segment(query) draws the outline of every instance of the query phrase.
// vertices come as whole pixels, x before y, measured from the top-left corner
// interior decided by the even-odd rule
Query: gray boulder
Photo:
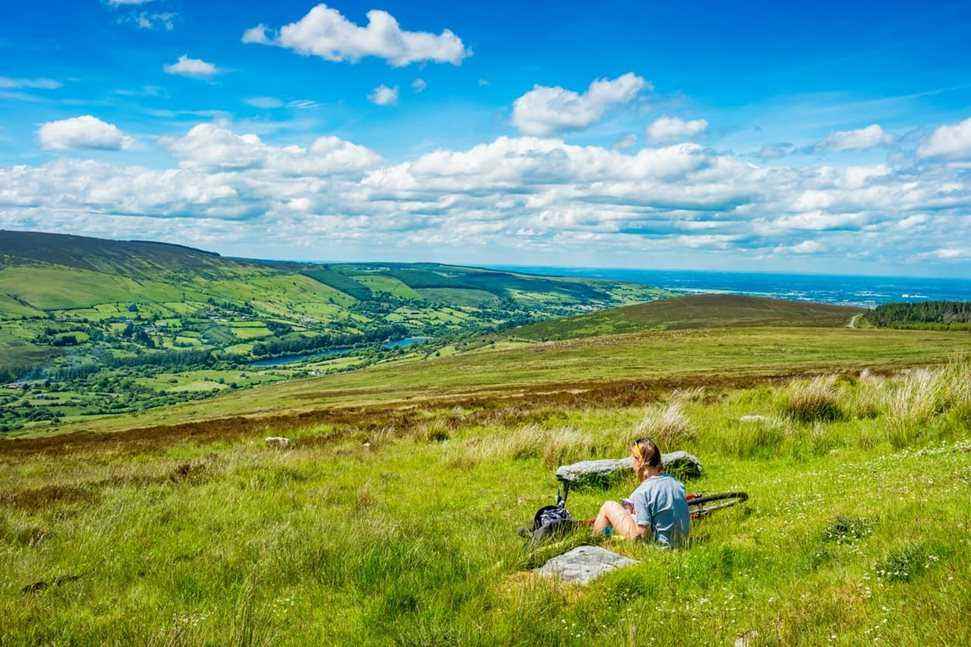
[[[542,566],[534,570],[538,574],[549,577],[556,577],[565,582],[581,584],[586,584],[598,578],[607,572],[636,564],[636,561],[598,546],[580,546],[549,560]]]
[[[266,445],[273,448],[284,449],[289,448],[290,444],[290,440],[285,437],[266,437],[265,440]]]
[[[594,486],[607,487],[616,480],[622,478],[633,469],[633,460],[630,456],[622,459],[606,459],[581,461],[570,465],[560,466],[556,472],[556,476],[559,480],[569,483],[571,487],[590,487]],[[662,463],[665,470],[682,479],[695,478],[702,474],[702,465],[696,456],[683,451],[675,451],[662,455]]]

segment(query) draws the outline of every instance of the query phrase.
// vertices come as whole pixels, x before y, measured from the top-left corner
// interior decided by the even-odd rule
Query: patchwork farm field
[[[196,249],[142,241],[113,241],[53,234],[0,231],[0,383],[8,387],[0,401],[0,432],[37,430],[104,415],[129,414],[175,403],[204,399],[224,388],[167,388],[157,376],[205,370],[250,374],[224,383],[230,389],[297,377],[306,377],[386,360],[404,354],[400,344],[419,339],[431,346],[539,320],[668,296],[664,290],[613,281],[561,279],[436,264],[315,264],[233,259]],[[331,364],[319,361],[321,355],[351,356],[355,359]],[[64,406],[64,394],[85,393]]]

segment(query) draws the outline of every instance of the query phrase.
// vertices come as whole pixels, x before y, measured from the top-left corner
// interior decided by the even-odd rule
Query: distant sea
[[[686,293],[734,293],[787,299],[871,307],[890,302],[915,302],[931,300],[948,300],[971,301],[971,279],[908,277],[862,276],[729,272],[682,270],[655,270],[495,265],[491,268],[530,274],[619,280],[663,288]]]

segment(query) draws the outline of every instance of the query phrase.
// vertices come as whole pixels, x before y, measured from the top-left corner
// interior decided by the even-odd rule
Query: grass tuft
[[[842,417],[842,412],[839,405],[839,396],[836,387],[836,376],[819,376],[807,381],[796,381],[790,384],[785,393],[782,409],[784,414],[794,420],[801,422],[833,421]]]
[[[697,439],[697,433],[684,413],[681,399],[675,399],[664,408],[656,408],[648,410],[644,417],[635,427],[635,437],[647,437],[651,439],[660,447],[665,450],[680,448]]]

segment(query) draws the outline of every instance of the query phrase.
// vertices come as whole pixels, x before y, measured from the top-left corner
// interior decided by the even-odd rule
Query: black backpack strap
[[[558,479],[557,498],[557,505],[565,506],[569,492],[570,482],[562,479]]]

